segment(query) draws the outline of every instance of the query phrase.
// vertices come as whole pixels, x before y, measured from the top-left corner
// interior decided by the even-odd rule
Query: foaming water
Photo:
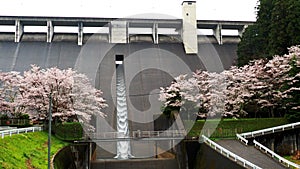
[[[124,76],[124,68],[122,64],[119,64],[116,71],[116,86],[117,92],[116,90],[117,96],[117,132],[122,133],[118,136],[124,138],[129,137],[128,118],[127,106],[126,101],[126,90]],[[121,159],[128,159],[132,157],[131,152],[130,141],[118,141],[117,144],[117,154],[114,158]]]

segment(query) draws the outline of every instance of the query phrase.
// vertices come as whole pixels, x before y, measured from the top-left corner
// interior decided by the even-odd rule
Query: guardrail
[[[14,134],[25,133],[30,132],[41,131],[42,129],[42,127],[27,127],[29,128],[25,128],[13,129],[0,131],[0,134],[2,138],[3,139],[5,135],[13,136],[11,135]]]
[[[263,135],[267,133],[273,133],[286,130],[287,129],[294,129],[296,127],[300,127],[300,122],[296,122],[298,123],[294,123],[283,125],[270,128],[259,130],[251,132],[248,132],[240,134],[241,136],[245,138],[250,137],[259,136]]]
[[[109,139],[116,138],[125,137],[125,134],[122,132],[101,132],[97,133],[91,133],[85,134],[90,138],[94,139],[98,138],[105,139]]]
[[[9,130],[18,128],[16,127],[4,126],[0,126],[0,131]]]
[[[240,134],[236,134],[238,140],[240,140],[247,145],[248,145],[248,143],[249,141],[241,135]]]
[[[133,131],[132,133],[132,137],[134,138],[147,137],[145,138],[158,137],[184,137],[186,135],[186,131],[184,130],[169,130],[165,131]]]
[[[109,139],[120,138],[133,138],[131,139],[140,138],[158,138],[162,137],[166,138],[179,137],[185,137],[186,135],[186,131],[184,130],[176,130],[158,131],[142,131],[136,130],[138,131],[133,131],[127,136],[122,132],[107,132],[91,133],[87,134],[88,137],[93,138]]]
[[[239,140],[247,145],[248,145],[248,142],[247,138],[252,138],[256,136],[260,136],[266,134],[273,133],[286,130],[287,129],[293,129],[296,127],[300,127],[300,122],[295,122],[297,123],[294,123],[283,125],[265,129],[255,131],[251,132],[242,133],[240,134],[236,134],[238,140]],[[263,150],[266,154],[270,154],[274,159],[278,159],[279,162],[284,164],[288,166],[289,167],[291,166],[295,168],[300,169],[300,167],[299,165],[285,159],[274,152],[261,144],[255,140],[253,142],[255,147],[261,149],[259,150]]]
[[[208,145],[214,149],[220,152],[222,155],[226,155],[227,158],[231,158],[235,160],[234,161],[238,163],[238,162],[242,163],[244,167],[249,167],[253,169],[262,169],[262,168],[254,164],[239,156],[233,153],[219,145],[208,138],[206,136],[202,135],[203,141]]]
[[[300,167],[300,165],[299,165],[287,160],[288,159],[285,159],[268,148],[261,144],[255,140],[253,142],[255,147],[257,147],[261,150],[265,152],[267,154],[269,154],[274,158],[278,159],[279,162],[287,165],[287,167],[290,167],[291,166],[297,169],[299,169]]]

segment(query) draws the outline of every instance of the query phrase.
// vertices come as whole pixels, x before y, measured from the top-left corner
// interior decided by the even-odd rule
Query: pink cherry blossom
[[[102,96],[102,91],[92,86],[89,80],[86,76],[71,69],[62,70],[55,67],[51,68],[43,69],[33,64],[30,70],[24,72],[23,77],[17,72],[0,72],[0,112],[8,112],[12,114],[20,112],[29,114],[32,119],[42,120],[48,118],[50,95],[51,93],[52,107],[52,117],[60,121],[64,121],[77,120],[86,126],[88,130],[93,130],[93,127],[89,123],[92,115],[105,117],[105,114],[100,110],[108,106]]]

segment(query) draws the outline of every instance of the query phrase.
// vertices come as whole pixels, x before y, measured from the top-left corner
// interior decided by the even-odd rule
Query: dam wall
[[[115,55],[124,55],[125,82],[127,87],[128,112],[129,120],[131,120],[130,126],[131,130],[153,130],[153,117],[160,113],[161,102],[157,102],[159,87],[169,86],[173,78],[181,74],[190,73],[198,69],[214,71],[220,71],[234,65],[237,57],[236,53],[237,47],[236,43],[219,45],[199,43],[198,46],[199,51],[197,55],[195,54],[189,55],[185,54],[183,44],[181,43],[170,43],[172,42],[158,44],[148,43],[110,44],[102,42],[94,42],[88,43],[82,46],[78,46],[76,42],[51,42],[53,43],[24,41],[18,43],[6,41],[6,42],[0,41],[0,71],[18,71],[22,72],[30,69],[30,65],[35,64],[42,68],[57,67],[62,69],[73,68],[80,72],[88,75],[96,87],[104,91],[103,95],[109,106],[109,107],[102,111],[107,112],[107,118],[105,119],[112,127],[102,126],[99,121],[97,129],[107,131],[114,129],[116,108],[115,82]]]

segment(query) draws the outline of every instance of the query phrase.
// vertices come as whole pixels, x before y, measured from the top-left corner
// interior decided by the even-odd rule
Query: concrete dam
[[[104,119],[95,116],[93,123],[96,129],[96,135],[100,133],[116,133],[118,124],[117,119],[117,85],[118,87],[116,61],[122,60],[122,67],[126,101],[129,133],[144,131],[155,131],[156,127],[154,121],[162,114],[160,109],[162,103],[158,101],[160,87],[169,86],[176,76],[183,74],[191,75],[197,69],[219,72],[235,64],[237,57],[236,50],[244,29],[254,22],[234,21],[220,21],[196,20],[194,1],[188,1],[182,3],[183,11],[183,19],[155,19],[123,18],[119,19],[113,18],[84,18],[0,16],[0,25],[11,29],[0,32],[0,71],[18,71],[22,72],[30,69],[30,65],[35,64],[42,68],[57,67],[61,69],[72,68],[88,76],[95,87],[103,90],[103,96],[109,106],[102,111],[108,116]],[[142,141],[136,140],[131,142],[131,154],[136,158],[145,158],[154,157],[158,151],[168,151],[183,139],[184,135],[180,140],[152,140]],[[102,137],[97,137],[98,145],[102,153],[96,154],[96,159],[112,159],[117,153],[117,141],[101,142]],[[233,30],[235,34],[225,35],[223,30]],[[73,28],[72,31],[58,31],[63,27]],[[43,31],[30,31],[32,27],[43,28]],[[160,150],[154,149],[159,141]],[[205,34],[206,30],[212,33]],[[178,131],[178,127],[172,128]],[[85,31],[92,29],[96,31]]]
[[[2,42],[0,44],[0,67],[1,71],[18,71],[22,72],[30,69],[30,65],[34,64],[43,68],[52,67],[57,67],[62,69],[71,68],[76,68],[76,64],[83,60],[79,68],[93,80],[94,78],[95,86],[103,91],[104,96],[109,106],[104,112],[109,112],[106,119],[112,125],[114,121],[114,113],[116,109],[115,104],[116,92],[113,84],[116,84],[114,75],[116,70],[115,65],[115,55],[124,55],[124,69],[126,77],[125,84],[126,82],[128,96],[127,100],[131,102],[129,108],[129,116],[135,116],[131,118],[150,118],[145,121],[153,121],[153,113],[159,113],[160,102],[155,112],[133,114],[133,110],[144,112],[150,108],[149,96],[154,96],[158,97],[157,91],[150,95],[153,90],[159,90],[159,87],[169,86],[174,77],[181,74],[190,73],[198,69],[206,69],[202,60],[206,60],[210,64],[209,69],[223,70],[234,64],[236,57],[236,52],[237,44],[224,44],[221,46],[217,44],[199,44],[199,55],[189,55],[185,54],[182,43],[162,43],[157,45],[150,43],[143,42],[141,43],[117,44],[110,48],[110,44],[100,42],[85,46],[79,46],[73,42],[55,42],[51,43],[41,42]],[[102,58],[101,63],[96,63],[101,61],[93,61],[98,58]],[[153,126],[147,126],[148,130],[153,130]],[[141,126],[136,126],[132,124],[135,129]],[[207,58],[215,58],[215,61]],[[143,124],[143,128],[147,127]]]

